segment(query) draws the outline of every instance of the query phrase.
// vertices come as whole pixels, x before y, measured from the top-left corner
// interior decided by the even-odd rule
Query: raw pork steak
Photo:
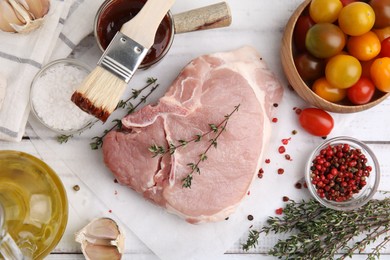
[[[244,47],[234,51],[202,56],[194,60],[184,68],[167,92],[159,101],[157,105],[146,107],[122,119],[125,130],[110,132],[104,140],[103,150],[105,163],[121,184],[127,185],[148,199],[193,223],[197,223],[223,220],[232,213],[247,193],[251,183],[259,169],[263,152],[271,135],[270,116],[273,103],[279,102],[282,95],[282,88],[256,51],[250,47]],[[217,148],[211,148],[207,154],[208,159],[199,164],[200,175],[194,173],[191,188],[183,188],[183,179],[192,171],[187,163],[195,163],[210,144],[209,140],[215,137],[215,133],[207,135],[199,142],[191,143],[184,147],[178,148],[174,154],[167,153],[161,157],[153,157],[148,148],[154,144],[167,147],[170,143],[178,144],[178,140],[189,140],[210,130],[209,124],[218,124],[224,120],[224,116],[232,112],[238,104],[240,109],[230,117],[225,131],[219,136]]]

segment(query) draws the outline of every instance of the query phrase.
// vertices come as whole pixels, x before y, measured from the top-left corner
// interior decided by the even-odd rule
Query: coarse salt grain
[[[32,104],[37,115],[46,125],[52,128],[63,131],[71,131],[78,130],[86,126],[94,118],[83,111],[71,101],[71,96],[81,82],[88,74],[87,70],[70,63],[56,63],[46,69],[34,83],[34,86],[31,94],[32,96]]]

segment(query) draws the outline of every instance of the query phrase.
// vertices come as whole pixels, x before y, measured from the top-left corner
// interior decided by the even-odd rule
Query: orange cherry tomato
[[[338,19],[338,23],[342,31],[347,34],[353,36],[361,35],[371,30],[374,25],[375,21],[375,14],[373,8],[369,4],[362,2],[355,2],[347,5],[342,9],[339,15]]]
[[[381,29],[374,29],[372,30],[378,37],[381,42],[385,39],[389,37],[390,37],[390,25],[386,27]]]
[[[384,58],[379,58],[375,59],[371,66],[370,70],[371,78],[375,85],[378,89],[384,92],[390,92],[390,58],[388,57],[382,57]]]
[[[349,53],[356,58],[362,61],[367,61],[372,59],[378,55],[380,53],[381,49],[381,43],[377,36],[374,32],[370,31],[362,35],[349,37],[349,38],[347,42],[347,48]]]
[[[347,92],[346,89],[344,89],[333,87],[324,77],[315,81],[312,87],[312,90],[318,95],[324,99],[331,102],[338,102],[342,100],[346,97]]]

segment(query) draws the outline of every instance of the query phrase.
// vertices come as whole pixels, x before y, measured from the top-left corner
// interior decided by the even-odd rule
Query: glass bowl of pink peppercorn
[[[344,136],[340,136],[327,140],[316,148],[312,153],[306,166],[305,177],[308,188],[315,199],[323,205],[332,209],[345,211],[359,208],[369,201],[373,197],[377,190],[380,179],[380,169],[378,160],[372,150],[364,143],[354,138]]]

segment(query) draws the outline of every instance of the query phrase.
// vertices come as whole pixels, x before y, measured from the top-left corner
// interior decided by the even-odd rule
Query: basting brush
[[[138,14],[129,21],[124,24],[114,37],[98,62],[96,67],[84,80],[76,91],[72,95],[71,100],[80,108],[90,114],[105,122],[109,116],[115,109],[128,83],[146,55],[149,48],[153,45],[155,36],[160,23],[175,1],[173,0],[147,0],[145,4]]]

